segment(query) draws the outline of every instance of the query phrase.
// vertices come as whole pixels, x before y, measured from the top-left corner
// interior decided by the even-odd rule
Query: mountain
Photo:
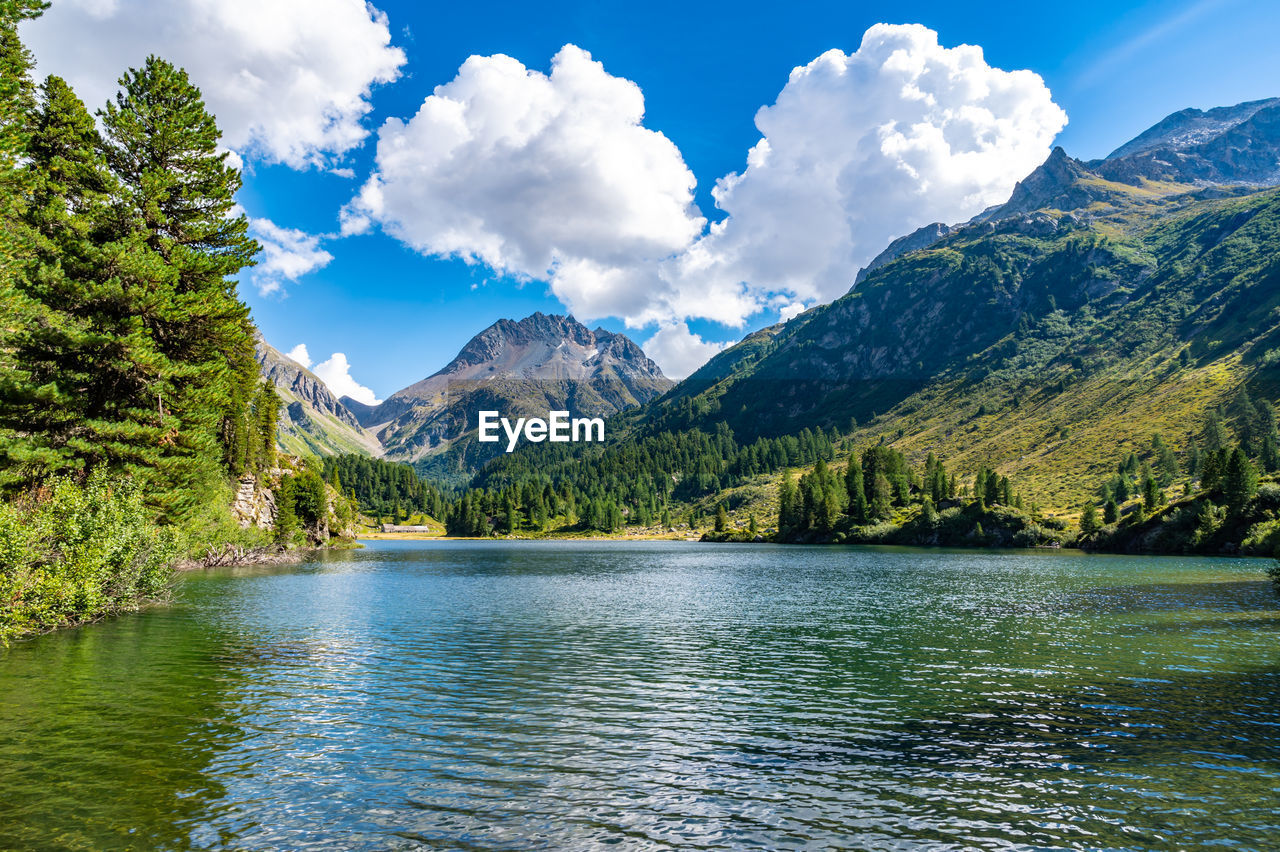
[[[472,338],[449,364],[430,376],[390,396],[378,407],[353,407],[360,424],[378,436],[389,458],[415,462],[419,468],[449,482],[466,478],[484,460],[503,449],[491,444],[482,445],[474,440],[478,410],[498,410],[504,417],[545,416],[552,410],[569,410],[573,416],[606,416],[646,403],[667,391],[673,384],[632,340],[599,328],[591,331],[571,317],[536,313],[519,321],[501,319]]]
[[[1255,186],[1268,186],[1280,183],[1280,98],[1273,98],[1204,111],[1189,109],[1170,115],[1102,160],[1090,162],[1089,167],[1106,179],[1136,184],[1144,180],[1215,184],[1237,183]]]
[[[1261,110],[1280,106],[1280,98],[1272,98],[1211,109],[1207,111],[1192,108],[1173,113],[1109,154],[1106,159],[1114,160],[1160,148],[1179,148],[1184,149],[1210,141],[1253,117]]]
[[[1178,182],[1153,167],[1158,179],[1074,159],[1058,148],[998,206],[959,226],[932,225],[894,244],[865,270],[848,295],[731,346],[639,416],[637,435],[729,425],[738,441],[795,434],[806,428],[836,429],[861,446],[883,441],[918,461],[932,451],[963,472],[989,466],[1016,480],[1031,501],[1068,510],[1081,505],[1124,453],[1149,449],[1154,432],[1182,452],[1198,437],[1206,412],[1226,405],[1243,388],[1264,401],[1280,396],[1280,190],[1257,187],[1258,181],[1280,182],[1253,157],[1209,156],[1218,151],[1266,151],[1273,142],[1273,100],[1165,121],[1118,151],[1117,161],[1150,165],[1173,149],[1182,153]]]
[[[1070,157],[1061,146],[1055,148],[1047,159],[1028,176],[1016,184],[1008,201],[985,211],[973,219],[970,223],[997,222],[1021,215],[1047,210],[1071,211],[1100,206],[1110,206],[1118,200],[1122,201],[1132,192],[1128,186],[1114,186],[1079,161]]]
[[[362,427],[356,415],[332,394],[321,379],[271,346],[259,335],[255,341],[255,354],[262,376],[274,385],[283,402],[280,414],[279,443],[285,451],[300,455],[332,455],[346,453],[357,453],[376,456],[381,455],[382,449],[376,437]]]

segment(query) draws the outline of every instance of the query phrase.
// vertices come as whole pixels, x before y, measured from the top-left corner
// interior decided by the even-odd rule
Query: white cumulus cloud
[[[673,379],[683,379],[696,370],[716,354],[726,348],[730,344],[704,341],[702,337],[690,331],[686,322],[662,323],[656,333],[645,342],[642,347],[647,355],[657,363],[665,375]]]
[[[852,55],[835,49],[794,70],[773,105],[760,109],[755,122],[763,137],[748,152],[746,170],[720,178],[712,194],[728,216],[664,272],[680,293],[696,294],[744,285],[744,302],[764,305],[768,296],[781,293],[800,301],[831,300],[851,287],[856,271],[895,238],[933,221],[959,222],[1008,197],[1015,183],[1043,161],[1067,118],[1039,76],[1029,71],[1006,71],[987,65],[980,46],[941,47],[935,32],[920,25],[871,26]]]
[[[782,320],[848,291],[858,270],[895,238],[933,221],[959,222],[1006,198],[1016,183],[1043,161],[1067,119],[1038,74],[991,67],[978,46],[942,47],[935,32],[923,26],[879,24],[866,31],[856,52],[831,50],[793,71],[774,102],[755,115],[761,138],[747,153],[745,169],[718,179],[712,197],[727,216],[709,227],[692,202],[695,179],[671,140],[644,125],[644,98],[637,84],[611,75],[585,51],[566,44],[545,75],[507,56],[473,56],[407,120],[389,119],[379,131],[375,172],[341,214],[343,234],[365,232],[376,225],[425,255],[464,257],[520,279],[545,280],[564,305],[583,319],[618,316],[631,328],[658,327],[645,348],[671,374],[686,373],[721,347],[688,332],[688,319],[707,319],[738,329],[760,311],[777,311]]]
[[[324,267],[333,260],[333,255],[319,246],[323,236],[311,234],[301,230],[282,227],[265,218],[250,218],[249,232],[263,246],[258,265],[246,273],[261,295],[266,296],[281,292],[285,281],[295,281],[301,276]]]
[[[518,278],[549,280],[553,292],[577,315],[592,318],[611,315],[642,324],[669,313],[661,308],[658,262],[684,250],[703,230],[704,222],[693,203],[694,177],[674,144],[662,134],[643,126],[644,97],[636,83],[611,75],[584,50],[568,44],[553,57],[549,75],[504,55],[469,57],[451,82],[437,87],[410,120],[389,119],[379,131],[375,173],[343,213],[343,233],[359,233],[375,224],[424,254],[462,257]]]
[[[326,360],[311,368],[313,373],[322,380],[337,397],[348,396],[367,405],[377,405],[381,403],[372,390],[355,382],[350,373],[350,366],[346,354],[336,351]]]
[[[309,369],[313,363],[305,343],[299,343],[285,354],[286,356],[299,364],[303,367]]]
[[[37,56],[39,74],[57,74],[67,79],[92,109],[114,96],[116,79],[129,67],[139,67],[148,54],[156,54],[186,69],[220,123],[224,145],[242,154],[299,167],[326,163],[361,143],[368,133],[360,122],[371,109],[369,98],[372,86],[396,79],[406,55],[391,44],[387,17],[363,0],[57,0],[41,18],[24,25],[22,35]]]

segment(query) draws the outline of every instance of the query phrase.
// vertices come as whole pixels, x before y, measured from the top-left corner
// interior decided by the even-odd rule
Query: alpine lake
[[[1007,552],[642,542],[513,542],[382,541],[285,567],[227,569],[181,575],[171,604],[0,648],[0,848],[7,849],[968,849],[1280,849],[1280,603],[1266,576],[1267,560],[1107,556],[1065,551]]]

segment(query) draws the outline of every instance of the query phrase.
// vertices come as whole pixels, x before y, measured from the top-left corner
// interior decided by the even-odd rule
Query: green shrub
[[[0,504],[0,639],[85,622],[120,611],[135,609],[141,602],[161,597],[166,591],[174,560],[182,550],[174,530],[157,526],[137,487],[131,481],[95,476],[82,486],[66,479],[55,479],[12,504]]]

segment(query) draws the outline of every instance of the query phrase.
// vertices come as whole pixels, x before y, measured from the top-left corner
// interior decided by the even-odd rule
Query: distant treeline
[[[551,519],[560,518],[565,525],[585,530],[614,531],[626,524],[648,526],[660,522],[670,526],[675,505],[687,504],[747,482],[762,474],[833,458],[839,434],[805,428],[797,435],[761,439],[740,446],[726,424],[719,424],[713,432],[690,430],[632,437],[605,447],[568,444],[533,445],[497,459],[484,468],[467,491],[451,504],[446,523],[451,534],[470,535],[545,529]]]
[[[326,481],[340,492],[354,498],[362,511],[380,519],[385,517],[393,523],[403,520],[409,514],[422,513],[438,519],[445,516],[447,501],[441,490],[420,477],[410,465],[352,454],[323,458],[323,475]]]

